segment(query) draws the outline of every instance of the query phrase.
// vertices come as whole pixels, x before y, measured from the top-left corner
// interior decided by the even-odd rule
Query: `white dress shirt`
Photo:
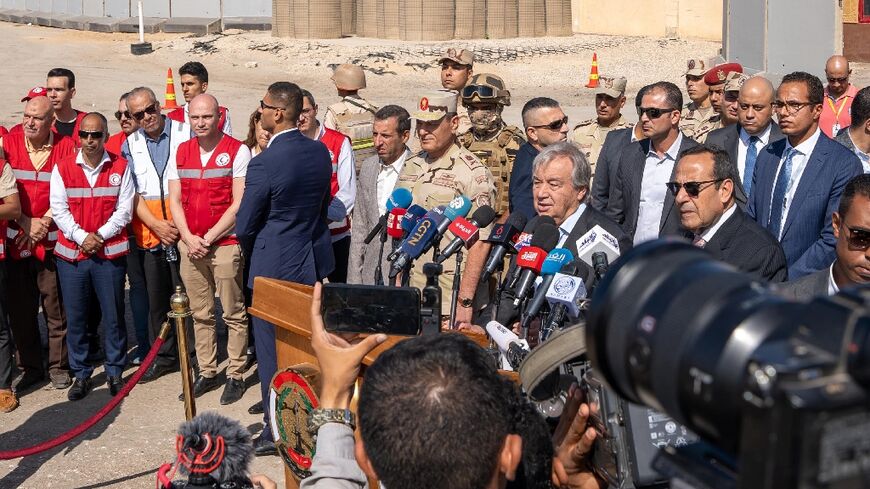
[[[870,173],[870,154],[866,153],[859,149],[851,135],[851,132],[847,132],[852,143],[854,148],[854,152],[858,157],[862,164],[864,174],[865,173]]]
[[[406,147],[402,154],[392,163],[388,165],[381,163],[377,179],[377,200],[379,208],[378,215],[384,215],[386,212],[386,204],[390,196],[393,191],[399,175],[410,152]]]
[[[705,243],[709,243],[710,241],[718,230],[735,212],[736,208],[736,204],[732,203],[731,207],[724,212],[722,216],[715,223],[702,233],[700,237],[704,240]]]
[[[62,233],[81,246],[89,233],[78,224],[70,211],[64,182],[60,174],[57,165],[52,171],[50,185],[50,203],[53,219]],[[113,237],[123,231],[132,218],[132,210],[135,191],[129,164],[122,175],[116,208],[106,223],[99,227],[97,231],[103,238],[108,239]],[[85,176],[91,188],[95,185],[99,174],[104,164],[109,161],[109,155],[105,150],[101,162],[93,169],[84,163],[82,154],[79,150],[75,161],[84,171]]]
[[[776,238],[781,239],[793,198],[798,187],[803,173],[814,149],[820,137],[821,131],[817,128],[815,132],[806,140],[796,147],[792,147],[790,142],[786,139],[786,144],[784,152],[777,169],[777,178],[787,156],[793,148],[796,152],[792,158],[792,166],[791,173],[786,192],[786,196],[783,204],[783,210],[780,231],[780,235]],[[774,181],[773,189],[776,189],[776,181]],[[773,197],[773,191],[771,194],[771,202]]]
[[[338,157],[336,170],[338,185],[338,191],[331,201],[327,211],[327,216],[330,221],[335,222],[341,221],[351,214],[354,206],[356,194],[356,183],[355,164],[353,150],[349,138],[344,137]],[[316,140],[320,140],[325,133],[325,128],[321,123]],[[333,241],[339,239],[344,236],[337,237],[333,235]]]
[[[740,128],[739,132],[738,149],[738,159],[737,163],[738,169],[740,175],[741,181],[745,181],[746,177],[745,173],[746,161],[746,157],[751,136],[742,128]],[[756,136],[758,139],[755,144],[757,155],[761,155],[761,149],[768,144],[770,138],[772,122],[760,135]],[[752,178],[751,174],[748,178]]]
[[[668,192],[666,184],[670,181],[683,139],[682,133],[678,132],[677,137],[662,158],[657,154],[651,142],[645,162],[641,187],[638,216],[634,239],[634,245],[650,240],[658,238],[666,193]]]
[[[267,148],[271,146],[272,142],[279,136],[286,133],[299,130],[295,127],[292,128],[283,130],[277,133],[272,136],[267,144]]]
[[[586,207],[586,203],[581,203],[576,211],[566,218],[564,222],[559,227],[560,236],[557,247],[564,247],[566,240],[579,220],[580,216],[585,212]]]
[[[828,293],[828,295],[834,295],[839,292],[839,288],[836,283],[834,279],[833,272],[833,263],[829,269]]]

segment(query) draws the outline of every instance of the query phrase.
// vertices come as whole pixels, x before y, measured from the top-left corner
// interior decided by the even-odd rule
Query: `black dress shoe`
[[[91,388],[91,383],[90,379],[84,379],[76,378],[73,383],[68,392],[68,399],[71,401],[76,401],[82,399],[90,392]]]
[[[222,394],[220,400],[220,405],[228,405],[236,402],[241,399],[246,389],[246,387],[243,380],[228,378],[227,380]]]
[[[278,454],[277,450],[273,441],[267,439],[262,433],[254,440],[253,440],[255,456],[277,456]],[[264,431],[272,428],[266,427],[265,426]]]
[[[16,386],[16,391],[23,391],[31,387],[44,381],[45,377],[42,372],[30,371],[25,372]]]
[[[142,383],[147,383],[156,380],[166,374],[178,371],[178,366],[174,364],[164,364],[154,363],[145,373],[141,378],[139,382]]]
[[[109,389],[110,394],[114,397],[124,388],[125,382],[122,377],[118,376],[119,377],[114,377],[108,376],[107,382]]]
[[[204,377],[200,375],[196,377],[193,386],[193,396],[196,398],[200,397],[206,393],[216,389],[220,387],[221,382],[218,376],[210,377]],[[179,396],[179,401],[184,401],[183,392]]]
[[[258,401],[258,402],[254,404],[248,408],[247,412],[252,415],[263,414],[264,412],[263,403],[262,401]]]

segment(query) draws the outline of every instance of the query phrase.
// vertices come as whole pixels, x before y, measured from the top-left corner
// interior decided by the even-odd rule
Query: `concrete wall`
[[[626,35],[691,38],[713,40],[717,41],[722,39],[722,22],[723,0],[610,0],[603,2],[592,0],[572,0],[572,28],[574,32],[615,35]]]
[[[223,9],[223,17],[272,17],[272,0],[143,0],[143,15],[150,17],[193,17],[216,18],[220,17]],[[25,9],[42,12],[50,12],[73,15],[103,16],[121,18],[125,18],[137,15],[137,0],[0,0],[0,8],[21,10]]]

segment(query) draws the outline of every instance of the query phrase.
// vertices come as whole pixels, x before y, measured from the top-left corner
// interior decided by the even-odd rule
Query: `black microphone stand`
[[[383,286],[384,282],[382,270],[382,266],[383,256],[385,245],[387,239],[386,226],[381,231],[380,236],[380,240],[378,257],[376,267],[374,273],[374,285]]]
[[[425,336],[428,335],[439,334],[441,326],[441,289],[439,283],[439,277],[443,270],[442,265],[437,263],[428,263],[423,266],[423,272],[426,277],[426,285],[422,291],[421,318],[421,334]]]
[[[461,248],[456,253],[456,266],[453,281],[451,294],[450,315],[449,323],[448,327],[451,329],[455,329],[456,310],[461,279],[461,266],[463,259],[463,252]]]

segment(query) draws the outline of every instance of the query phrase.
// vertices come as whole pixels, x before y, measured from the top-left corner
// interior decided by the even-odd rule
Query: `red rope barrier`
[[[19,458],[34,455],[66,443],[76,437],[80,435],[92,427],[120,404],[120,403],[137,384],[147,369],[154,361],[160,348],[166,341],[158,336],[151,349],[139,368],[132,376],[121,390],[97,413],[74,428],[50,440],[28,448],[8,451],[0,451],[0,460],[5,460]]]

